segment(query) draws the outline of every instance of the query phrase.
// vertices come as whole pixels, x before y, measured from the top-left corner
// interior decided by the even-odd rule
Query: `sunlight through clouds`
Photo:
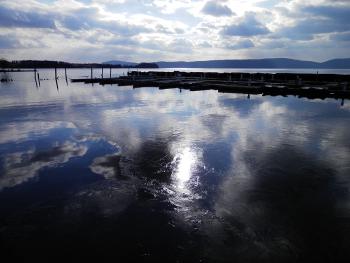
[[[0,56],[10,60],[21,59],[54,59],[81,62],[100,62],[108,60],[127,60],[137,62],[154,62],[164,60],[195,60],[282,57],[322,61],[337,57],[341,58],[350,56],[348,48],[350,21],[348,14],[350,10],[350,1],[314,0],[310,1],[292,0],[288,1],[264,0],[224,0],[220,1],[202,0],[92,0],[88,1],[78,0],[35,1],[3,0],[0,6]]]

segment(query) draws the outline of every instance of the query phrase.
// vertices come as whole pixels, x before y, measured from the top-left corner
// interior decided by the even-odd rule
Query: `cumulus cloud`
[[[218,17],[219,16],[229,16],[233,15],[233,13],[231,9],[225,5],[222,4],[217,2],[218,1],[208,1],[204,6],[202,9],[202,11],[205,15],[206,14]]]
[[[318,60],[349,56],[344,43],[348,41],[350,1],[315,0],[307,2],[299,0],[282,1],[270,0],[244,0],[240,1],[230,0],[215,1],[211,0],[149,0],[145,1],[133,0],[97,0],[85,1],[69,0],[45,1],[33,0],[27,1],[11,0],[2,0],[0,10],[0,56],[10,59],[39,59],[37,49],[41,48],[40,59],[55,59],[86,62],[90,61],[121,60],[127,58],[135,62],[167,60],[194,60],[266,57],[267,48],[270,56],[295,57],[304,58],[305,54],[310,55],[309,59]],[[314,49],[316,45],[327,46],[327,53]]]
[[[262,35],[270,33],[270,30],[264,25],[255,18],[255,14],[253,13],[247,13],[243,19],[243,20],[238,23],[234,23],[225,27],[222,31],[223,36],[224,35],[233,36],[249,36]]]
[[[46,13],[42,14],[34,11],[23,11],[4,7],[0,7],[0,27],[16,27],[39,28],[47,28],[54,29],[56,28],[55,23],[51,15]]]
[[[319,16],[331,19],[331,20],[335,20],[339,23],[343,23],[349,26],[350,24],[350,19],[349,15],[350,11],[350,6],[331,6],[327,5],[321,6],[317,6],[311,5],[313,6],[306,6],[302,8],[302,11],[316,16]]]
[[[241,40],[228,44],[226,47],[230,49],[245,49],[255,47],[254,43],[251,40],[247,39],[243,39],[245,40]]]

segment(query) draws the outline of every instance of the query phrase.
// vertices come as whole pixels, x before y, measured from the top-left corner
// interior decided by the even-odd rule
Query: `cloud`
[[[349,31],[349,26],[334,20],[326,20],[315,18],[311,18],[307,19],[297,22],[295,26],[281,28],[279,32],[277,32],[278,35],[284,37],[295,40],[312,40],[316,34],[320,34]]]
[[[306,6],[302,6],[297,8],[295,12],[293,13],[294,21],[293,25],[281,27],[276,33],[281,37],[284,37],[295,40],[310,40],[314,39],[316,34],[325,34],[339,32],[344,32],[349,30],[350,26],[350,18],[348,14],[350,13],[350,6],[341,6],[321,5],[317,6],[313,5],[308,5]],[[299,17],[303,17],[300,20]]]
[[[40,13],[32,11],[22,11],[14,9],[4,7],[0,7],[0,27],[13,27],[36,28],[45,28],[54,29],[56,28],[54,20],[50,14],[46,13]]]
[[[8,35],[0,35],[0,49],[11,49],[20,47],[20,43],[16,37],[12,35],[6,34]]]
[[[350,26],[348,15],[350,8],[350,1],[311,0],[307,2],[299,0],[280,1],[274,0],[261,0],[247,1],[223,0],[219,1],[207,0],[101,0],[81,1],[71,0],[43,1],[33,0],[27,1],[11,0],[2,0],[0,10],[0,56],[4,56],[11,60],[24,59],[57,59],[81,62],[87,62],[116,59],[121,60],[127,58],[134,61],[189,60],[224,59],[231,57],[241,58],[272,57],[293,57],[303,58],[307,55],[310,60],[321,60],[349,56],[345,45]],[[318,44],[328,47],[326,54],[321,48],[313,49]],[[39,55],[37,51],[38,47],[42,48]],[[234,36],[234,42],[227,42]]]
[[[244,40],[240,40],[233,43],[228,44],[226,47],[226,48],[233,49],[245,49],[255,47],[254,43],[251,40],[247,39],[242,39]]]
[[[227,26],[223,29],[221,33],[224,35],[231,36],[247,36],[264,35],[270,33],[270,30],[265,26],[263,24],[256,20],[255,15],[254,13],[246,13],[246,14],[242,21],[237,24],[235,23]]]
[[[168,50],[173,52],[190,53],[192,50],[193,46],[192,42],[184,38],[178,38],[176,39],[175,39],[169,43],[168,48]]]
[[[347,33],[333,34],[330,39],[332,40],[339,41],[350,41],[350,32],[345,32]]]
[[[331,6],[326,5],[322,6],[306,6],[301,9],[302,12],[305,12],[310,14],[316,16],[324,17],[334,21],[335,19],[337,22],[337,24],[344,24],[350,26],[350,17],[349,15],[350,11],[350,7],[348,6]]]
[[[66,28],[74,31],[77,30],[82,30],[103,29],[113,33],[121,35],[128,36],[136,35],[143,32],[149,32],[152,30],[142,25],[133,24],[128,22],[115,20],[108,20],[102,19],[101,15],[98,8],[94,7],[84,7],[82,8],[74,9],[71,13],[67,14],[60,15],[58,18],[59,22]]]
[[[217,2],[218,1],[208,1],[204,6],[201,11],[205,14],[206,14],[218,17],[221,16],[230,16],[234,14],[230,8]]]

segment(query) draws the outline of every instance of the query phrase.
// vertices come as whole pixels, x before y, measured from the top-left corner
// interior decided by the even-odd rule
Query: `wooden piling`
[[[67,69],[65,67],[65,79],[68,86],[68,80],[67,73]]]
[[[38,71],[37,76],[39,86],[39,88],[41,84],[40,81],[40,76]]]
[[[104,76],[104,69],[102,65],[101,79],[102,78],[103,80]]]
[[[110,67],[110,80],[112,76],[112,67]]]
[[[36,87],[38,87],[37,76],[37,71],[38,70],[34,69],[34,78],[36,85]]]
[[[58,77],[57,73],[57,69],[55,66],[55,79],[57,91],[59,90],[58,83]]]

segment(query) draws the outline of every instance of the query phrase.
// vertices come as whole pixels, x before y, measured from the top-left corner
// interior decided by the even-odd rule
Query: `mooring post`
[[[110,80],[112,76],[112,67],[110,67]]]
[[[37,71],[38,70],[34,69],[34,77],[36,85],[36,87],[38,87],[37,78]]]
[[[90,78],[93,79],[93,67],[91,67],[91,74]]]
[[[57,80],[58,79],[57,72],[57,68],[55,66],[55,79]]]
[[[37,74],[37,75],[39,87],[40,87],[40,76],[38,71]]]
[[[58,82],[57,68],[55,66],[55,79],[57,91],[59,91]]]
[[[68,86],[68,80],[67,73],[67,69],[65,67],[65,77],[66,83]]]
[[[102,78],[103,80],[104,74],[104,69],[102,65],[101,79]]]

